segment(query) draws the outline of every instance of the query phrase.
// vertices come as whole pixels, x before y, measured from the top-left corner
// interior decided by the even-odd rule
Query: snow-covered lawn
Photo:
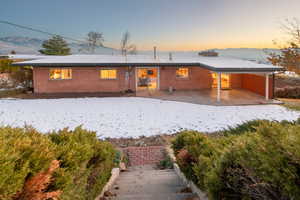
[[[296,112],[290,111],[281,106],[275,105],[239,106],[213,106],[201,105],[170,101],[157,100],[153,99],[129,97],[123,97],[119,98],[92,98],[62,99],[14,100],[4,99],[0,100],[0,125],[23,126],[26,124],[30,125],[43,132],[47,132],[54,129],[61,129],[65,127],[73,128],[80,125],[87,129],[96,131],[100,137],[135,137],[144,135],[147,136],[164,133],[173,133],[182,129],[192,129],[200,131],[210,132],[226,128],[228,126],[233,126],[252,119],[287,120],[294,120],[300,117],[300,113]]]

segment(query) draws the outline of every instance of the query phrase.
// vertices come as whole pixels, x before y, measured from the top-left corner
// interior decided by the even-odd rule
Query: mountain
[[[5,37],[0,38],[0,54],[7,54],[14,50],[18,54],[39,54],[38,50],[41,49],[42,44],[45,39],[34,38],[18,36],[11,36]],[[228,57],[241,59],[254,61],[262,63],[267,63],[267,57],[270,52],[280,53],[279,49],[268,49],[246,48],[228,48],[226,49],[210,49],[219,53],[219,57]],[[185,56],[198,56],[199,51],[171,51],[173,58]],[[98,47],[95,52],[95,54],[119,54],[120,52],[115,49],[107,47]],[[79,44],[74,42],[70,42],[69,45],[71,49],[72,54],[88,54],[80,50],[85,44]],[[161,56],[168,56],[170,51],[158,51],[157,53],[158,57]],[[147,55],[153,55],[153,51],[144,51],[140,50],[142,51],[138,51],[138,54]]]
[[[0,54],[7,54],[11,52],[13,49],[16,53],[21,54],[39,54],[38,50],[41,49],[42,44],[45,39],[34,38],[19,36],[11,36],[7,37],[1,37],[0,40]],[[79,50],[86,44],[81,44],[73,42],[70,42],[69,45],[73,54],[83,54],[85,53]],[[97,47],[95,51],[95,54],[111,54],[116,51],[115,49],[103,46],[104,47]]]
[[[225,49],[211,49],[219,53],[219,56],[224,57],[228,57],[242,59],[246,60],[255,61],[263,63],[266,63],[268,55],[273,52],[279,54],[281,50],[277,49],[273,49],[267,48],[263,49],[253,48],[229,48]]]
[[[227,48],[225,49],[208,49],[214,51],[218,53],[220,58],[221,57],[234,58],[239,59],[253,61],[260,63],[268,63],[267,56],[272,52],[279,54],[280,54],[280,50],[278,49],[264,48],[266,49],[250,48]],[[169,54],[171,52],[174,59],[176,59],[176,57],[185,57],[198,56],[198,53],[202,51],[203,50],[199,50],[199,51],[158,51],[157,53],[158,57],[162,56],[167,57]],[[139,51],[138,53],[140,54],[153,55],[153,51]]]

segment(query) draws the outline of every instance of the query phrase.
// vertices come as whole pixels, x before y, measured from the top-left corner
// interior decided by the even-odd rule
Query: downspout
[[[272,99],[276,98],[275,97],[275,73],[273,73],[272,80]]]
[[[127,69],[128,78],[127,83],[127,90],[125,91],[130,92],[131,90],[131,86],[130,88],[131,84],[131,75],[132,67],[130,66],[128,66]]]
[[[35,76],[36,72],[35,73],[34,67],[31,67],[32,71],[32,93],[36,93],[37,91],[36,92],[35,82],[35,78],[36,80]]]

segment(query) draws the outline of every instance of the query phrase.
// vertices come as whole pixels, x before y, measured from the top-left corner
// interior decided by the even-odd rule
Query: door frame
[[[135,67],[135,79],[136,91],[138,91],[138,69],[147,69],[156,68],[157,70],[157,85],[156,89],[153,90],[159,90],[160,88],[160,67],[158,66],[152,66],[148,67],[146,66],[142,66],[140,67]]]

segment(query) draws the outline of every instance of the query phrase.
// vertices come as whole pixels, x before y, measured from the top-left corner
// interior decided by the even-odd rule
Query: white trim
[[[217,74],[217,101],[220,102],[221,100],[221,86],[222,88],[221,83],[221,75],[222,75],[219,71]]]
[[[160,90],[160,68],[159,66],[155,67],[149,66],[151,67],[144,66],[146,67],[135,67],[135,79],[136,91],[138,91],[138,69],[147,69],[156,68],[157,70],[157,86],[155,90]]]
[[[269,74],[267,74],[269,73],[265,74],[265,99],[268,100],[269,100]]]
[[[267,73],[265,72],[253,72],[249,71],[237,72],[226,72],[228,71],[224,72],[218,72],[212,71],[210,72],[215,73],[230,74],[250,74],[261,75],[263,76]]]

